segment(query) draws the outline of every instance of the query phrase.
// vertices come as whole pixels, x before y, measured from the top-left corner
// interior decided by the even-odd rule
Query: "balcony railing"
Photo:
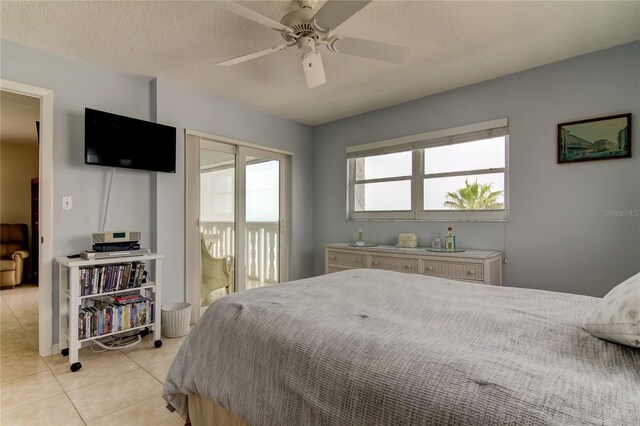
[[[246,280],[257,281],[263,284],[277,283],[279,279],[279,260],[278,256],[279,248],[279,222],[247,222],[246,243]],[[235,226],[234,222],[201,222],[200,231],[205,237],[209,251],[214,256],[234,256]]]

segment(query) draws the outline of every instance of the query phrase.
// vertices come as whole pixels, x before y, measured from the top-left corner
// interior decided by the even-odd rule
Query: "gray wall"
[[[55,56],[8,41],[0,40],[2,56],[0,72],[3,79],[54,90],[53,157],[53,236],[52,249],[54,257],[72,254],[91,248],[91,233],[99,231],[103,216],[111,168],[84,165],[84,108],[88,107],[143,119],[150,119],[149,78],[134,77],[106,71],[89,65]],[[142,245],[148,244],[151,232],[150,219],[152,210],[151,197],[151,173],[118,169],[114,174],[109,212],[105,229],[141,230],[143,238]],[[53,335],[56,343],[58,332],[58,294],[57,265],[53,264]],[[65,211],[61,210],[61,198],[65,194],[73,197],[73,209]]]
[[[397,137],[504,117],[510,118],[510,221],[506,223],[492,222],[452,222],[459,246],[470,248],[492,248],[504,250],[508,261],[504,266],[504,285],[602,296],[616,284],[640,271],[640,216],[607,216],[606,211],[640,210],[640,148],[638,136],[640,130],[640,41],[567,60],[334,122],[314,128],[315,194],[314,239],[314,274],[323,273],[324,244],[352,240],[360,227],[372,240],[384,243],[395,243],[398,232],[415,232],[423,245],[428,244],[435,232],[445,233],[448,222],[352,222],[346,220],[346,146]],[[590,162],[579,164],[556,164],[556,124],[564,122],[629,112],[633,114],[633,142],[635,153],[633,158]]]
[[[63,256],[91,248],[90,234],[100,230],[110,175],[113,168],[84,165],[84,108],[88,107],[146,120],[157,119],[160,123],[178,126],[177,170],[175,174],[115,169],[106,230],[141,230],[142,244],[166,255],[163,265],[163,304],[184,301],[184,150],[183,127],[265,145],[287,149],[293,152],[293,241],[291,263],[291,278],[299,278],[311,275],[312,235],[312,131],[309,127],[178,86],[169,82],[117,73],[47,53],[5,40],[0,40],[2,56],[0,75],[4,79],[54,90],[53,185],[53,256]],[[56,343],[58,333],[57,306],[58,294],[57,265],[53,266],[53,336]],[[72,195],[74,204],[73,210],[64,211],[60,208],[62,195]]]

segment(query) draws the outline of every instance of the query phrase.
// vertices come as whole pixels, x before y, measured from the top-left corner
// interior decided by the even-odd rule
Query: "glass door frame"
[[[244,291],[244,279],[237,279],[245,276],[246,264],[246,213],[245,209],[246,199],[246,157],[250,156],[279,161],[280,165],[279,187],[280,191],[279,210],[280,214],[279,233],[279,257],[278,272],[279,282],[289,281],[289,250],[291,242],[290,227],[290,198],[291,191],[290,172],[292,156],[291,152],[258,145],[223,137],[215,136],[185,129],[185,300],[192,305],[191,314],[191,323],[196,323],[200,316],[200,161],[201,141],[215,149],[236,154],[235,173],[235,263],[236,291]]]
[[[247,232],[246,209],[246,158],[250,156],[262,159],[271,160],[280,162],[279,173],[279,222],[278,255],[278,272],[279,282],[287,281],[289,268],[288,261],[289,248],[287,228],[288,224],[287,187],[287,175],[288,165],[287,156],[281,153],[253,147],[239,146],[236,161],[236,183],[237,187],[236,198],[236,231],[237,239],[242,238],[243,250],[237,250],[236,277],[246,277],[247,254],[245,237]],[[246,282],[236,283],[239,292],[244,290]]]

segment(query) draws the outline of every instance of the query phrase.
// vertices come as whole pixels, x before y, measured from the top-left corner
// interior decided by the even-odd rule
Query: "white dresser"
[[[354,247],[346,243],[337,243],[325,245],[325,272],[329,273],[347,269],[362,268],[380,269],[435,276],[451,279],[491,285],[502,285],[502,266],[503,252],[494,250],[466,250],[462,252],[432,252],[423,247],[411,248],[400,248],[390,245],[380,245],[373,247]]]

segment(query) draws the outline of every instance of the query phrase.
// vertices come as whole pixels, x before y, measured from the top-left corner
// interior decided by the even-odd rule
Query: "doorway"
[[[2,187],[0,205],[0,221],[4,224],[20,224],[20,228],[26,230],[26,235],[20,242],[20,249],[26,251],[27,257],[16,266],[16,273],[10,275],[11,279],[7,282],[3,281],[2,285],[5,286],[12,282],[21,285],[37,285],[39,237],[38,224],[38,207],[39,138],[40,100],[41,99],[12,92],[0,90],[0,103],[3,107],[0,111],[0,144],[2,167],[0,166]],[[12,254],[3,252],[3,257]]]
[[[39,142],[38,151],[38,183],[31,201],[37,209],[37,225],[39,237],[34,241],[38,247],[32,249],[38,253],[37,263],[38,281],[38,327],[37,338],[39,355],[43,357],[50,356],[54,350],[52,339],[52,244],[53,239],[52,232],[53,215],[52,198],[53,189],[52,180],[53,154],[53,91],[46,89],[6,80],[0,80],[0,91],[39,99],[39,124],[37,128]],[[32,190],[27,189],[30,199]]]
[[[232,141],[187,133],[187,222],[195,225],[187,228],[187,301],[201,309],[192,309],[192,322],[196,322],[199,317],[213,301],[230,293],[282,282],[288,279],[289,234],[287,230],[289,205],[289,173],[290,155]]]

